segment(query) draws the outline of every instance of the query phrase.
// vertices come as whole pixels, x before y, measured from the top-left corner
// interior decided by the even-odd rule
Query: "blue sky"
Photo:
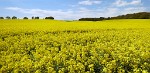
[[[43,18],[47,16],[52,16],[56,19],[61,20],[72,20],[78,19],[84,17],[108,17],[120,15],[130,13],[142,12],[145,11],[150,12],[150,0],[0,0],[0,9],[1,11],[0,16],[6,17],[7,16],[16,16],[20,18],[22,18],[26,16],[30,18],[33,16],[38,16],[41,18]]]

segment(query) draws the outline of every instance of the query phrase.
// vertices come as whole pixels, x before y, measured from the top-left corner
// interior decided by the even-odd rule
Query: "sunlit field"
[[[112,20],[96,21],[98,22],[94,21],[65,21],[49,20],[0,20],[0,27],[3,32],[3,30],[6,31],[14,31],[12,32],[21,31],[33,31],[31,30],[36,31],[53,31],[60,30],[58,31],[71,30],[82,30],[95,29],[93,30],[98,29],[131,29],[129,28],[133,29],[136,28],[134,29],[141,28],[150,28],[150,20],[148,19],[135,19],[129,20],[125,19],[127,20]]]
[[[150,19],[127,19],[125,20],[115,20],[93,21],[69,21],[47,20],[0,20],[0,73],[130,73],[128,72],[135,73],[150,73]]]

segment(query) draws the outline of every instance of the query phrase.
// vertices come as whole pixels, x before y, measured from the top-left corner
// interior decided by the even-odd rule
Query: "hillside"
[[[136,13],[130,14],[122,15],[111,17],[106,17],[108,18],[103,17],[97,18],[80,18],[79,21],[100,21],[104,20],[117,19],[150,19],[150,12],[138,12],[140,13]]]
[[[111,17],[111,19],[150,19],[150,12],[140,12],[138,13],[128,14],[124,15],[120,15],[116,17]]]

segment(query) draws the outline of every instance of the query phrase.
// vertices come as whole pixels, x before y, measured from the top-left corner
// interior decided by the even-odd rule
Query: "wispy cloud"
[[[146,8],[144,7],[128,7],[130,8],[125,8],[124,11],[121,12],[124,14],[131,13],[142,12],[146,11]]]
[[[119,7],[131,5],[141,5],[142,4],[141,0],[132,0],[129,2],[128,2],[124,0],[115,0],[117,1],[113,4]]]
[[[4,9],[15,11],[20,13],[29,14],[33,16],[38,16],[42,17],[47,16],[53,16],[57,18],[58,19],[65,19],[69,17],[70,17],[71,13],[72,15],[73,13],[71,10],[69,11],[55,10],[50,10],[36,9],[27,9],[16,7],[8,7]]]
[[[37,0],[36,2],[33,0],[4,0],[2,1],[0,0],[0,7],[1,11],[0,16],[8,16],[6,15],[12,16],[14,15],[20,17],[29,16],[27,17],[38,16],[41,18],[43,18],[47,16],[52,16],[56,19],[60,19],[64,20],[68,19],[72,20],[73,19],[77,19],[85,17],[108,17],[120,15],[130,13],[142,12],[146,11],[150,11],[150,7],[148,3],[150,2],[149,0],[72,0],[64,1],[60,0],[56,1],[52,0],[46,0],[46,1],[41,3],[41,2],[41,0]],[[39,3],[40,3],[42,4],[40,6]],[[49,4],[50,3],[52,4]],[[9,6],[11,7],[8,7]]]
[[[30,15],[31,16],[39,16],[41,17],[52,16],[56,19],[66,20],[66,19],[68,20],[77,19],[85,17],[110,17],[119,15],[124,14],[138,12],[145,11],[145,8],[143,7],[132,7],[121,9],[117,7],[108,7],[101,9],[102,8],[92,9],[94,10],[87,8],[83,7],[79,7],[79,8],[75,10],[71,9],[65,11],[61,10],[51,10],[35,9],[27,9],[16,7],[9,7],[5,8],[5,9],[21,13]]]
[[[83,0],[85,1],[81,1],[77,4],[84,5],[91,5],[95,4],[99,4],[103,1],[97,0]]]
[[[6,7],[8,8],[4,8],[8,10],[14,11],[25,14],[28,14],[32,16],[41,16],[39,17],[51,16],[55,17],[57,19],[77,19],[85,17],[99,17],[104,16],[102,17],[107,16],[105,17],[109,16],[112,16],[117,13],[115,9],[113,7],[112,9],[108,8],[104,10],[96,9],[98,10],[92,10],[87,8],[81,7],[76,10],[71,10],[71,9],[66,11],[60,10],[50,10],[36,9],[27,9],[16,7]]]

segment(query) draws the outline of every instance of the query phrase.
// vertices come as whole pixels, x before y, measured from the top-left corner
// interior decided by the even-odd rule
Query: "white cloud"
[[[111,15],[110,14],[114,15],[113,14],[115,10],[113,10],[107,9],[99,11],[99,9],[95,10],[88,9],[83,7],[81,7],[76,10],[71,10],[71,9],[66,11],[60,10],[49,10],[35,9],[25,9],[17,7],[9,7],[5,8],[5,9],[14,11],[25,14],[28,14],[32,16],[38,16],[43,17],[48,16],[52,16],[57,19],[68,19],[72,20],[73,19],[77,19],[85,17],[99,17],[104,16],[102,17],[107,16]],[[105,11],[107,10],[107,14]]]
[[[81,1],[77,4],[84,5],[88,5],[99,4],[102,2],[98,0],[83,0],[85,1]]]
[[[20,8],[16,7],[8,7],[4,9],[16,10],[20,10]]]
[[[119,7],[123,6],[134,5],[141,5],[142,4],[141,0],[132,0],[129,2],[128,2],[124,0],[115,0],[117,1],[113,4]]]
[[[27,9],[16,7],[8,7],[4,9],[20,12],[18,13],[29,14],[33,16],[38,16],[42,17],[49,16],[53,16],[58,19],[68,19],[66,18],[70,17],[71,13],[72,15],[73,13],[71,10],[69,11],[55,10],[49,10],[35,9]]]
[[[106,9],[108,10],[106,10],[108,13],[107,17],[108,16],[110,17],[118,15],[119,9],[117,8],[110,8],[112,7]]]
[[[146,8],[142,7],[128,7],[120,9],[121,8],[115,7],[110,7],[98,8],[94,10],[83,7],[78,7],[80,8],[73,10],[74,9],[65,10],[67,11],[59,10],[51,10],[35,9],[27,9],[16,7],[9,7],[5,8],[5,9],[21,13],[21,14],[31,16],[37,16],[41,17],[52,16],[56,19],[67,20],[71,20],[87,17],[109,17],[116,16],[124,14],[132,13],[141,12],[146,10]]]
[[[139,12],[143,12],[147,10],[146,9],[145,7],[128,7],[130,8],[125,8],[122,12],[122,14],[133,13]]]
[[[134,5],[140,5],[142,3],[141,0],[134,0],[129,4]]]

